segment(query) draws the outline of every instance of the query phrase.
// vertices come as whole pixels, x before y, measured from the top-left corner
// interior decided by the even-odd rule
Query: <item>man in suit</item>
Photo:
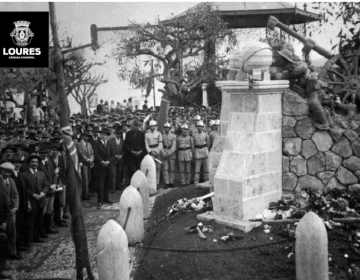
[[[26,227],[25,248],[30,248],[30,243],[32,242],[43,243],[44,241],[40,239],[40,235],[42,228],[42,224],[43,214],[42,216],[43,209],[46,203],[45,195],[48,191],[51,184],[47,181],[45,173],[38,169],[39,163],[41,159],[37,154],[31,154],[27,159],[27,164],[29,165],[29,169],[23,172],[20,178],[22,186],[26,189],[27,205],[27,212]]]
[[[132,123],[132,130],[127,132],[126,137],[124,144],[125,151],[126,153],[128,176],[127,184],[129,184],[132,177],[136,170],[139,170],[141,162],[145,155],[145,136],[144,132],[140,131],[141,126],[138,120],[136,118]]]
[[[59,144],[53,143],[52,151],[49,157],[49,161],[53,168],[55,172],[55,180],[56,188],[54,198],[54,202],[53,206],[54,212],[54,218],[55,224],[61,227],[67,227],[66,221],[62,220],[61,214],[65,206],[66,185],[65,163],[63,155],[61,153],[62,148]]]
[[[94,195],[97,191],[98,181],[100,176],[101,175],[97,173],[98,169],[96,168],[91,168],[90,171],[90,180],[88,188],[89,188],[89,195],[90,197]],[[92,130],[92,133],[88,133],[90,134],[88,141],[91,145],[94,152],[95,141],[96,142],[97,142],[99,138],[99,134],[100,130],[98,126],[94,126]]]
[[[7,199],[6,194],[3,188],[0,188],[0,253],[0,279],[10,279],[10,275],[9,275],[4,271],[6,266],[7,254],[7,234],[6,234],[9,222],[10,211],[9,206],[7,202]]]
[[[25,239],[24,237],[26,232],[25,227],[26,216],[27,208],[27,204],[25,190],[21,184],[20,175],[21,177],[20,169],[24,162],[23,158],[18,154],[14,154],[12,158],[12,163],[15,168],[12,173],[10,177],[15,183],[19,197],[19,207],[16,213],[16,231],[17,235],[16,240],[16,245],[17,249],[21,251],[23,250],[22,246],[24,245]]]
[[[13,154],[17,152],[17,151],[14,145],[10,144],[9,143],[6,147],[1,150],[1,152],[3,156],[3,157],[1,161],[1,163],[6,162],[10,162],[13,155]]]
[[[127,167],[125,163],[127,161],[125,149],[123,146],[124,153],[123,154],[123,163],[121,166],[121,173],[120,177],[122,178],[121,184],[125,187],[124,188],[126,187],[128,183],[127,181],[128,175],[127,177],[128,172]],[[129,128],[126,120],[121,122],[122,135],[121,137],[123,141],[125,141],[127,132],[129,131]]]
[[[122,138],[122,129],[118,126],[115,131],[115,137],[111,138],[107,143],[107,154],[109,155],[110,167],[110,171],[111,183],[110,187],[112,194],[118,187],[121,191],[125,190],[123,186],[121,186],[120,187],[122,178],[121,177],[121,170],[123,162],[123,149],[124,141]]]
[[[56,188],[56,176],[60,170],[55,170],[49,160],[49,154],[51,151],[48,146],[40,146],[39,153],[41,160],[38,165],[38,169],[44,172],[46,176],[47,181],[49,182],[50,186],[46,194],[45,192],[46,204],[43,210],[43,226],[45,234],[43,234],[45,238],[46,233],[58,233],[58,231],[51,228],[52,218],[54,199]]]
[[[10,176],[15,168],[10,162],[6,162],[0,165],[0,186],[5,192],[7,197],[7,201],[10,209],[10,214],[7,235],[8,244],[7,248],[8,252],[8,256],[13,259],[21,259],[21,257],[18,253],[18,249],[20,249],[16,247],[16,213],[19,208],[19,197],[15,183],[10,177]]]
[[[101,209],[103,203],[107,203],[112,204],[112,203],[109,199],[109,188],[110,162],[108,159],[107,148],[106,150],[107,141],[106,139],[110,134],[108,130],[105,128],[100,131],[100,137],[94,144],[94,160],[96,172],[95,173],[99,175],[98,183],[97,187],[98,203],[97,209]]]
[[[88,190],[90,178],[90,171],[91,169],[94,165],[94,154],[92,146],[88,141],[90,137],[89,133],[86,131],[81,135],[81,139],[76,145],[78,152],[79,156],[79,160],[81,164],[82,186],[82,199],[85,200],[90,200],[90,197],[88,193]]]
[[[97,109],[96,109],[99,115],[100,114],[103,112],[103,100],[100,100],[100,104],[97,105]]]

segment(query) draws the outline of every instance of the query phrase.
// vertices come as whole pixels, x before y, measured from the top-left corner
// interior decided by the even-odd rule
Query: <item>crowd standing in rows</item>
[[[111,101],[110,106],[102,101],[86,121],[81,114],[74,114],[70,119],[74,142],[77,148],[82,180],[81,200],[88,200],[97,197],[97,209],[101,209],[104,203],[113,204],[108,195],[118,190],[122,192],[130,183],[131,176],[140,168],[141,160],[148,154],[153,157],[157,168],[156,177],[158,188],[174,188],[175,173],[180,173],[181,187],[193,183],[199,183],[200,179],[208,181],[208,155],[219,129],[219,108],[208,108],[170,107],[168,111],[168,120],[163,126],[163,133],[159,133],[157,123],[160,108],[148,108],[146,101],[140,110],[133,105],[130,97],[122,103]],[[44,243],[49,234],[58,234],[58,227],[66,227],[69,218],[66,197],[66,160],[58,118],[54,110],[37,110],[40,106],[34,106],[33,122],[25,126],[22,119],[16,120],[12,117],[7,124],[2,124],[0,135],[1,159],[0,164],[0,243],[2,251],[0,265],[0,279],[6,278],[7,260],[22,258],[21,254],[31,249],[34,243]],[[159,185],[162,171],[163,184]]]

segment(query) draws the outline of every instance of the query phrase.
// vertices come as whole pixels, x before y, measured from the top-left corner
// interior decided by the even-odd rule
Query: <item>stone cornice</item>
[[[254,94],[259,95],[273,93],[281,93],[285,89],[289,88],[289,80],[272,80],[270,81],[254,81],[252,85],[252,89],[250,89],[250,81],[220,81],[216,82],[216,86],[224,92],[228,92],[245,95],[251,94],[254,95]]]

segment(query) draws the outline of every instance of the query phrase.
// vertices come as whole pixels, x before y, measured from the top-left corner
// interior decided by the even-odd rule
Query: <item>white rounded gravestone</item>
[[[144,237],[143,209],[143,205],[141,196],[137,189],[130,185],[124,191],[120,198],[119,209],[120,207],[120,225],[123,227],[128,238],[128,243],[131,244],[142,241]]]
[[[141,170],[137,170],[134,174],[131,179],[130,186],[131,184],[134,188],[138,190],[141,196],[143,204],[143,211],[144,219],[145,219],[149,218],[150,214],[149,201],[149,190],[147,178]]]
[[[146,155],[143,159],[141,163],[140,170],[144,173],[147,178],[148,182],[150,196],[157,194],[156,174],[156,167],[155,162],[151,156],[150,155]]]
[[[328,253],[328,238],[326,229],[324,223],[320,217],[310,210],[302,219],[301,219],[296,229],[295,235],[296,235],[295,251],[296,269],[296,279],[299,280],[329,280]]]
[[[99,279],[106,280],[126,280],[130,279],[129,255],[128,244],[128,240],[126,234],[123,229],[118,223],[111,219],[107,221],[105,225],[101,229],[98,236],[97,241],[97,253],[98,275]]]

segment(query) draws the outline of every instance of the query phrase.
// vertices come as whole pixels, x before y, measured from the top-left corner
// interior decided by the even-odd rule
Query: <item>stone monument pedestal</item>
[[[214,210],[212,215],[204,214],[198,215],[198,219],[205,221],[214,220],[218,223],[248,232],[260,224],[247,221],[253,219],[267,208],[270,202],[279,200],[282,195],[282,114],[281,93],[289,87],[289,81],[282,80],[280,81],[255,81],[252,85],[247,81],[221,81],[216,84],[222,89],[221,128],[221,133],[215,140],[209,156],[209,185],[213,185],[214,191]]]

